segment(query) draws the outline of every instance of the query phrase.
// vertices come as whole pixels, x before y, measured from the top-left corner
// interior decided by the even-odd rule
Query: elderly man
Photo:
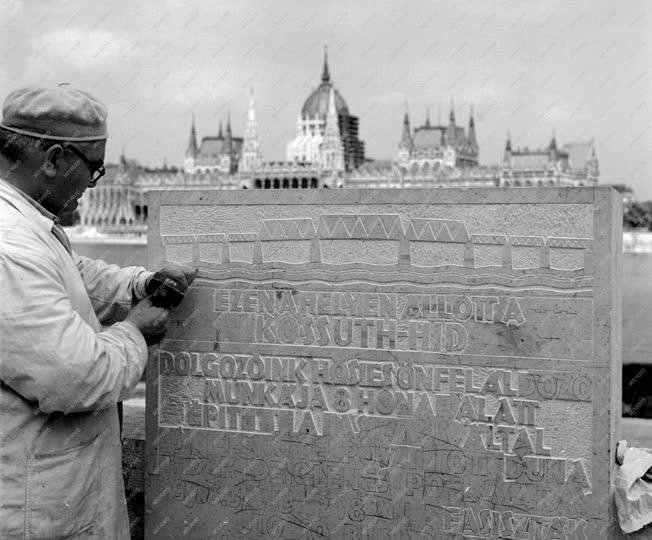
[[[117,402],[127,398],[141,376],[147,360],[147,346],[162,340],[169,317],[168,310],[153,306],[149,295],[151,273],[140,267],[122,268],[82,257],[73,251],[58,218],[76,209],[79,197],[102,177],[106,137],[106,108],[90,94],[67,87],[49,89],[30,87],[15,91],[6,98],[0,130],[0,333],[0,538],[130,538],[122,474]],[[196,273],[188,267],[167,267],[161,271],[187,286]]]

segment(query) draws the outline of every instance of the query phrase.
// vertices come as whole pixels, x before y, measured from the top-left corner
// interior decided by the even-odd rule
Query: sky
[[[254,90],[264,160],[284,160],[286,143],[295,136],[297,115],[310,92],[319,84],[325,44],[328,48],[331,79],[346,101],[351,113],[360,118],[360,137],[365,141],[368,158],[387,159],[395,157],[406,106],[413,126],[423,123],[428,107],[432,121],[447,120],[452,100],[458,124],[467,125],[470,108],[474,108],[481,165],[492,165],[501,161],[508,131],[514,146],[540,147],[548,144],[554,131],[558,144],[594,139],[601,170],[601,183],[626,183],[642,201],[652,197],[652,2],[574,1],[468,0],[464,2],[357,0],[353,1],[143,0],[80,1],[0,0],[0,99],[22,85],[54,86],[62,82],[94,93],[109,107],[107,161],[116,162],[121,152],[147,166],[182,165],[193,112],[199,136],[215,135],[230,112],[234,135],[243,134],[250,87]]]

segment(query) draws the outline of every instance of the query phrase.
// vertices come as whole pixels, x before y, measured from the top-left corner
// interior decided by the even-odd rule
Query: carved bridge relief
[[[410,218],[404,227],[398,214],[345,214],[341,215],[324,215],[316,220],[309,218],[263,219],[259,232],[183,235],[163,235],[162,240],[164,256],[166,260],[208,267],[231,263],[258,265],[266,263],[313,264],[344,264],[365,263],[384,268],[399,266],[411,266],[415,268],[431,268],[455,266],[470,269],[497,267],[506,270],[538,270],[581,271],[585,274],[592,274],[591,253],[592,240],[588,238],[508,235],[501,233],[468,234],[465,221],[423,218]]]

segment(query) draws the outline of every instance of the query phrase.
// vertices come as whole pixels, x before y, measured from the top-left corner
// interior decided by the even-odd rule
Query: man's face
[[[42,197],[41,205],[59,217],[66,212],[73,212],[78,206],[78,201],[90,184],[94,185],[92,179],[93,168],[104,163],[106,141],[98,141],[91,143],[72,143],[62,144],[63,152],[58,155],[56,161],[56,175],[49,179],[47,188]],[[83,159],[78,153],[82,154],[88,162]],[[70,146],[74,146],[75,151],[70,149]]]

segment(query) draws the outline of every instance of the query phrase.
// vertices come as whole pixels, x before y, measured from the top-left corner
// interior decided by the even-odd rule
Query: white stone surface
[[[393,537],[419,534],[434,538],[608,538],[615,535],[610,481],[620,417],[622,201],[607,188],[580,189],[380,190],[152,193],[150,197],[149,266],[157,267],[172,257],[199,266],[200,274],[173,318],[170,330],[148,365],[147,454],[152,459],[146,479],[146,499],[151,524],[169,518],[162,537],[179,538],[185,523],[195,520],[194,534],[248,537]],[[199,245],[205,234],[252,246],[238,260],[206,260]],[[494,266],[487,266],[486,246],[499,246]]]

